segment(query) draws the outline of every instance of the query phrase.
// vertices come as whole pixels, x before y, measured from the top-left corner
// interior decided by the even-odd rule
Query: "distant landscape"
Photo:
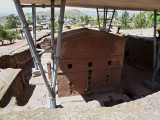
[[[118,30],[141,29],[152,28],[154,24],[154,16],[153,12],[140,12],[132,13],[125,10],[120,15],[118,11],[115,11],[115,13],[112,21],[111,26],[116,29]],[[83,27],[97,29],[100,21],[100,23],[101,28],[102,30],[104,17],[102,12],[100,13],[99,22],[97,17],[95,14],[96,11],[89,12],[89,14],[88,14],[76,9],[71,9],[73,10],[67,10],[65,11],[64,20],[64,29],[73,29]],[[6,39],[10,41],[11,43],[20,36],[23,32],[23,31],[21,27],[21,23],[18,16],[14,14],[9,15],[5,16],[0,16],[0,42],[2,42]],[[43,29],[51,29],[50,15],[50,11],[49,10],[47,11],[37,12],[36,15],[36,30],[40,31]],[[28,24],[31,31],[33,30],[32,15],[31,13],[26,13],[26,19]],[[55,30],[58,30],[58,26],[59,26],[58,22],[59,16],[59,10],[55,10],[55,21],[54,26]],[[112,13],[108,13],[107,16],[108,21],[106,21],[106,30],[108,29],[112,18]],[[160,16],[157,16],[157,28],[160,29]]]
[[[70,17],[73,18],[71,17],[79,18],[81,16],[85,17],[83,16],[88,15],[78,10],[74,9],[75,10],[67,10],[65,11],[65,15]],[[45,16],[50,17],[50,11],[46,10],[48,11],[37,12],[36,15],[42,16],[40,15],[47,15]],[[7,19],[5,18],[9,15],[4,16],[6,15],[0,15],[0,24],[5,24],[5,23]],[[59,10],[56,10],[55,12],[55,16],[57,16],[58,18],[59,14]],[[32,16],[32,14],[30,13],[26,13],[26,16]]]

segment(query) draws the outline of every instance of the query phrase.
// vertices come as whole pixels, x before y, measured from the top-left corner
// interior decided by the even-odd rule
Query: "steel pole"
[[[54,15],[54,4],[55,0],[51,0],[51,51],[54,51],[54,20],[55,22]],[[53,82],[54,82],[53,80],[54,76],[53,78],[54,70],[54,54],[55,53],[51,52],[51,88],[53,91]],[[52,106],[56,106],[56,102],[53,103],[52,99],[50,102],[51,105],[52,103]]]
[[[33,40],[34,40],[34,44],[36,48],[36,7],[35,7],[35,4],[32,5],[32,21],[33,21]],[[38,67],[37,64],[34,62],[35,70],[38,70]],[[33,59],[35,59],[33,58]],[[35,61],[35,60],[34,61]]]
[[[18,13],[18,15],[23,25],[24,33],[25,31],[26,38],[28,42],[28,44],[30,48],[30,49],[32,52],[37,64],[38,64],[41,74],[46,86],[51,100],[55,101],[55,96],[53,96],[51,89],[51,88],[48,82],[44,71],[41,63],[40,60],[39,56],[34,45],[34,43],[30,32],[29,29],[27,22],[25,18],[25,16],[19,0],[13,0],[17,11]]]
[[[33,38],[35,46],[36,46],[36,8],[34,3],[32,6],[32,13],[33,27]]]
[[[156,45],[156,41],[157,43],[156,38],[156,31],[157,19],[156,21],[157,16],[157,12],[158,11],[154,10],[154,34],[153,38],[154,36],[153,45],[153,72],[152,77],[150,81],[150,83],[154,83],[155,78],[158,70],[159,69],[160,61],[157,61],[157,58],[156,60],[157,56],[157,52],[156,47],[157,49]]]
[[[103,27],[103,31],[107,30],[106,29],[106,12],[104,8],[104,16]]]
[[[100,31],[100,25],[99,12],[97,7],[97,15],[98,21],[99,29]]]
[[[114,16],[115,12],[115,9],[114,9],[112,17],[110,23],[109,27],[108,32],[110,32],[111,27]]]
[[[156,66],[156,29],[157,21],[156,20],[157,16],[157,12],[158,11],[154,10],[154,35],[153,48],[153,72]]]
[[[62,34],[63,27],[64,19],[65,6],[66,0],[61,0],[61,4],[60,15],[59,22],[58,35],[56,48],[56,52],[54,62],[54,75],[53,73],[54,76],[52,85],[54,94],[55,92],[56,86],[57,74],[59,61],[60,53],[61,42]]]
[[[51,5],[35,5],[35,7],[36,7],[44,8],[49,7],[50,9]],[[24,8],[28,8],[33,6],[32,5],[20,5]],[[60,7],[60,5],[54,5],[54,7]]]

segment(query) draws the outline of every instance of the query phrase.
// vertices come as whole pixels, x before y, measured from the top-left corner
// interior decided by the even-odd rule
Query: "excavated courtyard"
[[[136,65],[131,62],[128,62],[128,60],[124,60],[124,64],[123,68],[121,84],[119,88],[114,88],[110,87],[106,89],[105,87],[101,89],[105,92],[99,94],[97,89],[97,94],[81,95],[73,96],[57,98],[57,104],[59,108],[56,110],[49,110],[49,99],[47,90],[43,81],[42,77],[32,77],[31,73],[33,66],[33,62],[31,61],[23,68],[24,78],[26,82],[24,88],[23,94],[20,96],[21,100],[21,104],[17,106],[18,100],[14,97],[11,98],[6,106],[0,109],[0,119],[12,119],[17,116],[19,116],[19,119],[25,118],[26,119],[51,119],[55,116],[55,119],[82,119],[80,118],[89,119],[95,119],[97,116],[97,119],[108,119],[112,118],[112,117],[116,119],[120,118],[125,119],[145,119],[152,120],[150,119],[158,120],[158,110],[160,112],[159,102],[158,98],[160,89],[152,90],[148,88],[143,85],[144,81],[150,79],[153,71],[149,68],[144,68],[144,66],[137,67]],[[50,59],[50,53],[44,53],[41,57],[41,61],[47,76],[48,76],[47,63]],[[144,116],[148,113],[152,114],[153,117],[150,117],[149,114],[146,116]],[[106,112],[108,114],[108,118],[106,114],[103,115],[101,114]],[[157,80],[159,80],[160,76],[158,73]],[[89,102],[94,100],[99,102]],[[141,111],[143,115],[139,115]],[[52,113],[52,117],[48,115]],[[88,112],[88,115],[83,113]],[[39,112],[42,115],[38,115]],[[134,115],[138,115],[135,118]],[[112,108],[109,106],[114,106]],[[28,113],[25,111],[29,111]],[[153,115],[157,115],[157,116],[153,116]],[[112,116],[117,115],[114,117]],[[34,112],[34,117],[33,115]]]

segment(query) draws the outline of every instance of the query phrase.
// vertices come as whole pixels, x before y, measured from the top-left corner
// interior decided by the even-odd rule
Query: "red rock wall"
[[[24,88],[25,84],[24,75],[23,71],[21,70],[17,75],[11,84],[7,91],[4,95],[2,99],[0,101],[0,108],[3,107],[7,106],[13,96],[16,98],[16,101],[18,105],[21,105],[22,101],[21,100],[22,96],[24,93]]]
[[[5,68],[3,69],[8,68],[21,68],[25,67],[25,66],[29,61],[30,60],[32,59],[31,54],[29,49],[26,50],[18,53],[16,53],[13,55],[4,55],[0,57],[0,68]]]

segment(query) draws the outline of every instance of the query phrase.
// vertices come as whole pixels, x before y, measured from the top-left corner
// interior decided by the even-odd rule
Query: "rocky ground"
[[[2,119],[6,120],[11,119],[34,119],[69,120],[159,120],[160,116],[160,99],[159,101],[160,94],[159,89],[153,91],[145,87],[141,84],[146,80],[150,79],[152,72],[153,71],[141,69],[131,66],[133,65],[124,64],[122,76],[122,84],[120,88],[116,91],[108,93],[105,93],[97,95],[92,95],[88,98],[80,95],[78,96],[65,97],[61,98],[57,98],[58,102],[64,108],[59,108],[55,110],[49,108],[49,99],[47,91],[44,83],[41,77],[34,77],[36,78],[31,77],[31,70],[33,66],[33,62],[27,65],[24,71],[25,76],[25,80],[29,83],[25,87],[25,91],[22,97],[24,100],[23,106],[18,106],[15,98],[13,97],[5,108],[0,108],[0,120]],[[104,107],[104,101],[109,101],[109,96],[112,96],[114,100],[123,99],[124,103],[116,105],[112,107]],[[42,55],[41,60],[47,75],[47,63],[49,60],[50,56],[49,52]],[[17,42],[12,49],[10,46],[7,47],[6,52],[14,51],[14,48],[21,42]],[[0,51],[4,54],[3,48],[0,45]],[[159,80],[159,76],[158,74],[157,80]],[[127,92],[123,90],[125,89],[128,90]],[[143,98],[142,96],[147,96]],[[23,44],[24,40],[21,44]]]
[[[159,120],[160,116],[160,102],[159,98],[160,96],[160,92],[159,92],[152,95],[145,97],[145,98],[130,102],[117,105],[113,107],[101,107],[99,103],[97,101],[93,101],[88,103],[84,105],[74,107],[70,107],[54,109],[40,108],[36,110],[23,111],[19,112],[13,112],[6,114],[0,116],[0,119],[7,120],[14,120],[16,119],[21,120],[19,119],[28,120],[38,120],[36,119],[43,120],[45,119],[50,120],[97,120]]]
[[[160,113],[160,106],[159,108],[160,100],[158,99],[160,96],[159,90],[155,91],[150,90],[142,85],[141,83],[145,80],[150,78],[151,71],[147,70],[143,70],[134,67],[130,65],[124,64],[122,76],[122,81],[123,85],[116,91],[107,93],[92,95],[88,97],[80,96],[82,95],[76,96],[65,97],[59,98],[57,96],[58,105],[62,105],[60,106],[64,108],[59,108],[55,110],[49,109],[49,99],[47,91],[44,83],[41,77],[34,77],[36,78],[31,77],[31,69],[33,66],[33,62],[24,69],[25,78],[28,83],[25,87],[25,91],[22,97],[24,98],[24,103],[21,107],[16,104],[17,100],[13,97],[8,105],[4,108],[0,108],[0,119],[44,119],[67,120],[92,120],[90,119],[96,120],[100,119],[101,120],[120,120],[118,119],[127,120],[135,120],[139,119],[146,120],[159,120],[158,116],[160,116],[159,111]],[[115,101],[119,99],[123,99],[124,104],[119,104],[112,107],[104,107],[104,101],[109,101],[111,95]],[[47,67],[46,62],[48,62],[50,55],[49,53],[46,53],[41,56],[42,63],[47,74]],[[133,99],[125,93],[124,94],[123,88],[126,88],[133,95]],[[141,100],[142,95],[147,96]],[[95,100],[97,102],[89,102]],[[154,92],[158,92],[154,94]]]

